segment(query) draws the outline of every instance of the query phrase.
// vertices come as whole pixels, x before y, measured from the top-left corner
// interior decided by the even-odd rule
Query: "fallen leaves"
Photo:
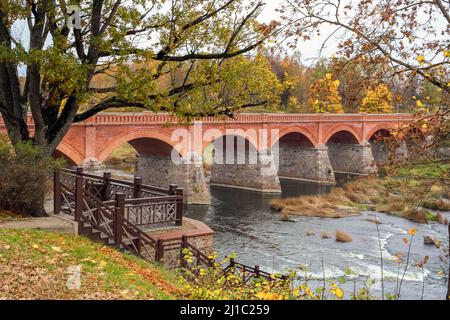
[[[143,299],[166,298],[174,295],[179,297],[177,287],[166,281],[157,269],[148,264],[148,267],[142,267],[135,262],[113,249],[99,246],[84,238],[33,230],[0,230],[0,268],[1,272],[0,283],[0,299]],[[84,266],[80,274],[81,286],[79,290],[67,288],[68,268],[78,265]]]

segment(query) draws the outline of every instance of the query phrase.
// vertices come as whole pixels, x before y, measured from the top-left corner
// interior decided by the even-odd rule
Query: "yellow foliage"
[[[392,95],[389,89],[384,83],[373,88],[370,88],[367,93],[365,98],[363,100],[362,105],[359,112],[368,113],[393,113],[392,99]]]
[[[339,80],[333,80],[331,73],[326,73],[325,78],[316,80],[311,86],[311,95],[308,101],[308,103],[313,110],[317,113],[323,113],[327,112],[332,113],[342,113],[344,112],[341,101],[341,98],[339,94],[338,89],[340,83]]]
[[[416,59],[420,64],[424,64],[425,60],[425,57],[422,55],[418,56]]]

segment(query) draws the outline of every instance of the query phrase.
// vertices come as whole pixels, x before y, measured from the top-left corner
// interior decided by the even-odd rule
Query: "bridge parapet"
[[[234,118],[224,117],[205,117],[197,120],[206,123],[288,123],[311,122],[368,122],[375,121],[398,122],[408,121],[412,119],[412,115],[406,114],[314,114],[290,114],[242,113],[236,114]],[[101,113],[94,116],[87,121],[75,125],[94,124],[165,124],[169,123],[176,124],[183,124],[183,121],[175,116],[161,113],[158,114],[145,112],[139,113]]]

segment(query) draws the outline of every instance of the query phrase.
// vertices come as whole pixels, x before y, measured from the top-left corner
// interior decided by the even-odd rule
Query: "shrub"
[[[45,216],[44,205],[45,192],[49,190],[52,173],[55,168],[63,165],[63,160],[55,160],[43,156],[40,148],[34,146],[30,143],[20,143],[14,146],[9,143],[6,137],[0,135],[0,210],[10,210],[17,213],[35,216]]]
[[[403,217],[404,217],[407,219],[420,223],[427,224],[428,222],[428,211],[423,209],[408,209],[403,213]]]
[[[340,299],[344,298],[344,292],[333,279],[327,279],[324,285],[320,284],[315,288],[311,287],[307,273],[307,269],[300,267],[293,269],[287,269],[284,277],[280,274],[272,274],[270,278],[256,277],[252,277],[250,271],[243,272],[242,270],[230,265],[230,256],[220,261],[215,261],[210,267],[204,267],[196,264],[195,258],[191,251],[183,249],[183,259],[187,265],[186,268],[178,268],[179,282],[183,291],[186,292],[186,299],[193,300],[309,300],[319,300]],[[215,259],[215,254],[210,257]]]

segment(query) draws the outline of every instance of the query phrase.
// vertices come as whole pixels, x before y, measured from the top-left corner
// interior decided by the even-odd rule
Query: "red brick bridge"
[[[154,185],[165,185],[174,181],[185,188],[185,193],[188,203],[207,203],[209,198],[209,190],[201,161],[204,149],[210,144],[214,145],[215,155],[209,178],[211,184],[269,192],[281,192],[279,178],[295,179],[325,183],[334,183],[336,172],[359,174],[368,174],[376,171],[376,163],[386,158],[386,150],[375,142],[375,137],[380,134],[386,135],[397,127],[411,120],[412,116],[405,114],[386,114],[380,115],[346,114],[237,114],[235,119],[209,117],[196,124],[182,124],[174,116],[145,112],[141,113],[101,113],[84,122],[73,125],[55,152],[56,157],[64,156],[71,165],[95,166],[103,163],[114,149],[125,143],[131,144],[137,151],[136,175],[142,176],[145,182]],[[236,152],[239,141],[244,141],[245,152],[243,157]],[[229,153],[236,162],[223,164],[217,158],[228,159]],[[183,157],[181,163],[172,161],[173,154]],[[252,151],[256,156],[256,161],[250,161]],[[0,132],[5,130],[0,120]],[[220,148],[225,152],[217,152]]]

